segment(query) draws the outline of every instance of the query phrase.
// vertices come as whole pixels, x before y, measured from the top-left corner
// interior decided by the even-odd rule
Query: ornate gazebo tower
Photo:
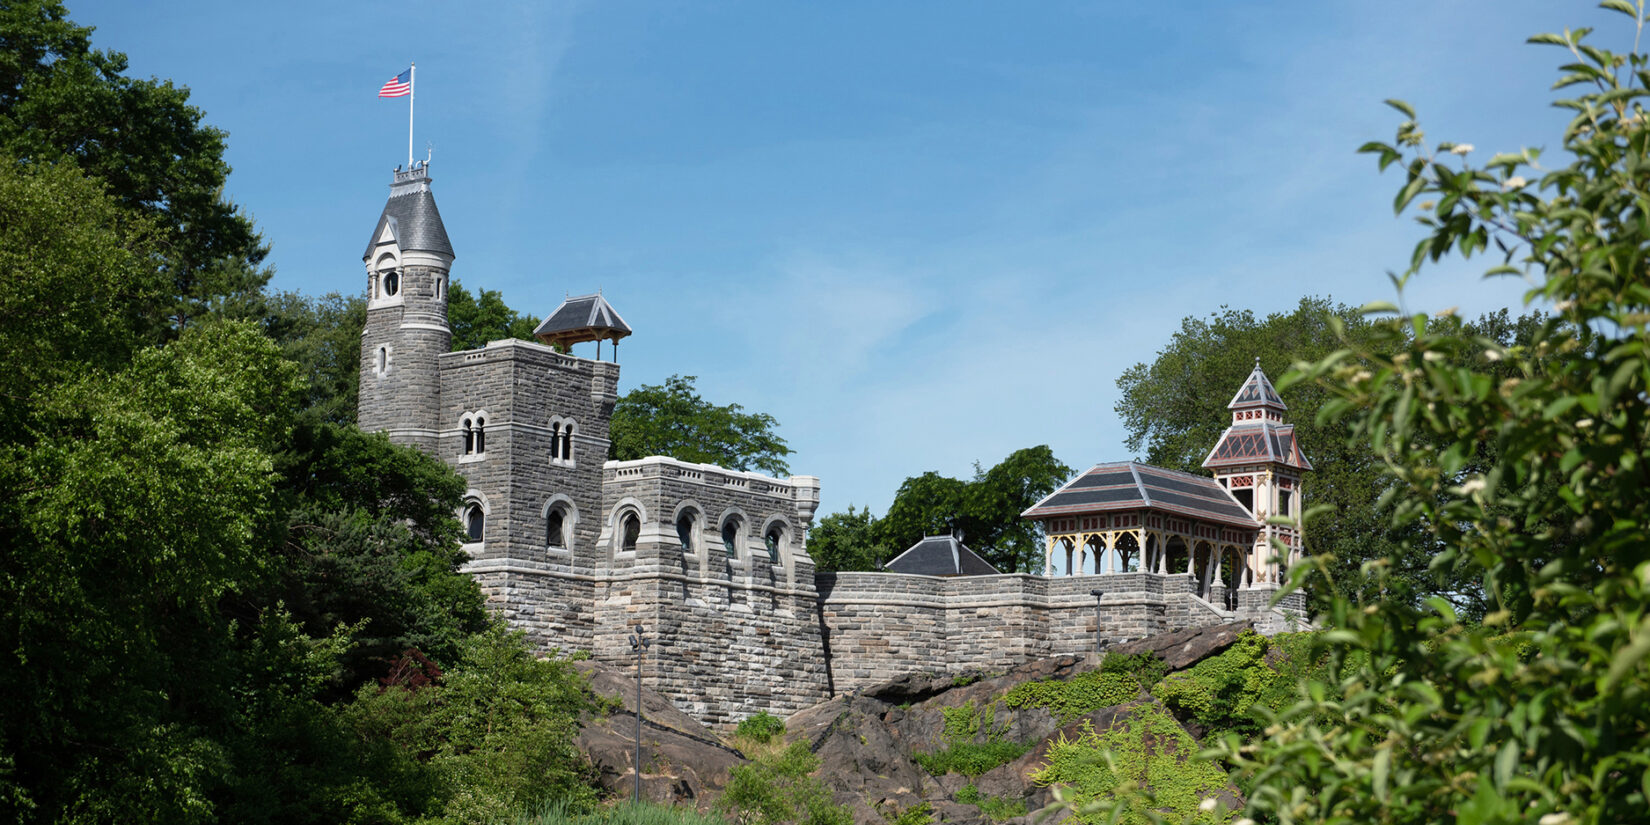
[[[1302,511],[1301,482],[1303,473],[1314,469],[1297,442],[1293,425],[1283,421],[1287,408],[1256,360],[1255,367],[1229,405],[1233,420],[1202,464],[1262,523],[1247,563],[1250,579],[1243,586],[1275,589],[1280,583],[1281,567],[1272,560],[1276,554],[1271,543],[1274,538],[1286,547],[1285,564],[1293,563],[1302,551],[1301,535],[1294,525],[1267,524],[1268,517],[1279,515],[1298,519]]]

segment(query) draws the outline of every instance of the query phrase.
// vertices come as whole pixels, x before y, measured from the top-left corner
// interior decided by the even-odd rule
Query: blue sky
[[[436,195],[458,256],[453,275],[471,288],[499,289],[512,307],[542,317],[565,296],[601,289],[637,332],[621,346],[622,389],[691,373],[708,399],[774,414],[793,448],[792,471],[822,476],[823,515],[856,504],[881,512],[904,477],[930,470],[963,477],[1021,447],[1047,443],[1072,467],[1129,458],[1114,410],[1117,376],[1162,349],[1181,318],[1235,307],[1277,312],[1311,293],[1354,304],[1394,297],[1384,272],[1402,268],[1419,230],[1390,210],[1399,179],[1353,151],[1367,139],[1389,139],[1400,118],[1380,101],[1395,96],[1417,105],[1429,139],[1472,142],[1480,153],[1556,144],[1564,117],[1545,105],[1560,53],[1523,39],[1572,24],[1623,28],[1590,4],[1511,0],[1356,3],[774,3],[133,2],[69,2],[73,19],[96,27],[94,46],[128,52],[132,75],[173,78],[229,137],[230,197],[252,214],[272,247],[273,287],[315,294],[364,289],[360,253],[382,205],[393,166],[406,162],[407,101],[375,98],[381,83],[417,61],[416,154],[432,144]],[[1479,312],[1521,304],[1522,283],[1479,280],[1475,261],[1428,270],[1404,296],[1410,310]]]

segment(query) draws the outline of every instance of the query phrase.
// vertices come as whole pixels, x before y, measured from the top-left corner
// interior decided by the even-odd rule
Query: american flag
[[[385,83],[378,93],[378,97],[389,98],[408,96],[412,93],[411,80],[411,70],[410,68]]]

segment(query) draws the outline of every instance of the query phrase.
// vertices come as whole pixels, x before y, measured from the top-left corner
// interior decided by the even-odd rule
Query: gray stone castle
[[[1279,575],[1270,547],[1300,553],[1299,536],[1265,523],[1266,514],[1299,512],[1300,473],[1310,469],[1282,418],[1284,407],[1258,367],[1233,402],[1234,423],[1207,461],[1214,479],[1131,463],[1096,466],[1027,511],[1049,537],[1049,574],[942,575],[816,572],[805,543],[818,504],[819,480],[811,476],[771,477],[660,457],[621,462],[606,460],[619,366],[600,357],[603,341],[615,349],[632,331],[601,294],[566,299],[534,332],[541,343],[506,340],[451,353],[446,290],[455,255],[434,200],[427,164],[394,173],[391,192],[366,248],[367,320],[362,337],[359,424],[448,461],[469,483],[461,514],[470,564],[493,609],[540,647],[589,651],[595,658],[621,664],[635,661],[627,637],[641,628],[652,641],[643,682],[709,724],[730,724],[761,710],[784,715],[844,691],[912,671],[1000,670],[1034,657],[1093,650],[1097,636],[1115,640],[1244,618],[1271,632],[1298,623],[1303,605],[1298,593],[1273,606]],[[596,342],[595,359],[570,355],[573,344]]]

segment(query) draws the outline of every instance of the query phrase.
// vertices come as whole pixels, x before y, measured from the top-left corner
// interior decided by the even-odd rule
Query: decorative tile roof
[[[1261,369],[1257,358],[1255,367],[1245,382],[1229,404],[1228,409],[1243,409],[1261,407],[1271,407],[1281,412],[1287,409],[1274,387]]]
[[[1246,528],[1256,528],[1260,523],[1215,479],[1133,462],[1099,464],[1069,482],[1021,514],[1025,518],[1039,519],[1064,515],[1148,509]]]
[[[419,166],[409,171],[397,171],[391,192],[367,245],[362,259],[370,258],[387,223],[401,251],[419,251],[432,252],[451,258],[454,254],[434,199],[426,166]]]
[[[568,345],[597,340],[618,340],[631,334],[632,330],[600,293],[566,298],[534,331],[534,336],[544,343]]]
[[[1201,465],[1210,469],[1248,464],[1277,463],[1303,470],[1313,470],[1312,465],[1300,448],[1292,424],[1281,424],[1263,419],[1238,423],[1228,428]]]
[[[884,565],[884,570],[889,572],[936,576],[992,575],[1000,573],[997,569],[982,559],[952,535],[926,537]]]

